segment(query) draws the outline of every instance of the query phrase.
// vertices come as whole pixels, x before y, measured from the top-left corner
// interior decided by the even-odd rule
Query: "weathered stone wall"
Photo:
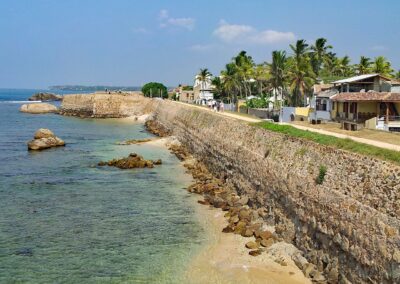
[[[333,279],[344,283],[346,279],[356,283],[395,283],[399,281],[400,241],[398,229],[400,228],[400,167],[391,163],[335,149],[304,140],[264,130],[217,114],[168,101],[153,101],[154,115],[156,121],[179,139],[184,145],[188,147],[193,155],[207,165],[211,171],[224,177],[228,183],[234,186],[239,193],[249,195],[252,207],[266,207],[277,224],[287,231],[287,239],[294,242],[298,248],[302,249],[309,260]],[[315,183],[321,166],[326,166],[327,172],[324,181],[320,186]]]
[[[95,93],[93,94],[79,94],[65,95],[60,110],[60,114],[74,116],[103,118],[120,117],[124,117],[143,114],[147,112],[147,103],[151,100],[146,100],[142,95],[129,93],[113,93],[109,94],[105,93]]]

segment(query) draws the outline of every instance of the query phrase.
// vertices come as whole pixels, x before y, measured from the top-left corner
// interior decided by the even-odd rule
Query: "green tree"
[[[237,72],[237,67],[235,63],[231,62],[231,63],[226,64],[225,68],[226,69],[221,72],[221,79],[224,92],[231,98],[231,101],[237,105],[237,100],[240,89],[241,88],[240,83],[238,79]]]
[[[287,68],[287,59],[285,51],[272,51],[272,62],[268,64],[269,68],[270,76],[269,83],[272,89],[275,99],[275,103],[277,100],[277,95],[280,94],[283,100],[283,93],[286,88]]]
[[[371,66],[372,62],[371,62],[370,58],[363,56],[361,56],[360,59],[359,63],[355,66],[356,71],[358,75],[367,74],[371,72]]]
[[[383,76],[390,77],[392,76],[393,70],[389,61],[387,61],[385,57],[381,56],[379,56],[375,58],[372,66],[372,72],[375,73],[379,74]]]
[[[207,84],[211,83],[211,79],[212,75],[207,68],[203,68],[205,69],[200,69],[200,71],[196,76],[196,78],[201,84],[202,89],[205,89]]]
[[[168,98],[168,94],[167,89],[162,83],[155,82],[151,82],[144,85],[141,90],[145,97],[157,97]]]
[[[303,102],[305,101],[306,94],[312,87],[315,81],[315,75],[313,72],[310,62],[309,49],[308,44],[306,44],[305,40],[298,40],[295,45],[290,45],[293,55],[289,61],[289,78],[290,88],[292,92],[292,97],[291,101],[292,105],[297,106],[303,106]]]
[[[329,51],[329,49],[333,49],[331,45],[327,45],[327,39],[323,38],[318,38],[315,42],[315,44],[311,46],[311,62],[313,70],[313,72],[317,75],[315,76],[319,76],[320,71]]]

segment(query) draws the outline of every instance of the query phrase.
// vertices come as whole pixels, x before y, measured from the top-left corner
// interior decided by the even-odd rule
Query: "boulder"
[[[34,139],[28,142],[28,149],[31,150],[41,150],[54,147],[61,146],[65,146],[65,142],[61,139],[55,136],[53,132],[48,129],[40,129],[35,132]]]
[[[20,111],[22,112],[34,114],[53,113],[54,113],[58,112],[58,108],[55,106],[51,104],[45,103],[33,103],[31,104],[24,104],[20,107]]]
[[[41,92],[33,95],[29,98],[29,101],[60,101],[64,98],[60,95],[55,94],[53,93],[49,93]]]
[[[117,167],[121,169],[142,168],[153,168],[155,164],[157,165],[161,164],[156,161],[156,163],[155,163],[151,160],[146,160],[141,156],[135,153],[131,153],[128,157],[119,159],[114,159],[107,162],[100,162],[99,161],[98,166],[105,166],[105,165]]]

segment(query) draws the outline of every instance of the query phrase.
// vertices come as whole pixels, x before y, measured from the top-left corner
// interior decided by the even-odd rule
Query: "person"
[[[222,100],[220,103],[220,111],[223,112],[224,110],[224,104]]]
[[[220,103],[221,105],[220,101],[217,101],[217,110],[219,113],[220,109]]]

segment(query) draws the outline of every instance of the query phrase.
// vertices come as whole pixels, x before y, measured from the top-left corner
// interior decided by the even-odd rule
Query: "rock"
[[[268,248],[269,247],[273,244],[274,244],[274,240],[271,238],[267,240],[262,239],[260,243],[261,243],[261,245]]]
[[[32,103],[30,104],[24,104],[20,107],[20,111],[25,113],[38,114],[50,113],[54,113],[58,112],[58,108],[55,106],[51,104],[45,103]]]
[[[52,131],[48,129],[42,128],[41,128],[37,130],[34,135],[34,139],[39,139],[43,138],[56,137]]]
[[[238,202],[242,205],[247,205],[248,201],[249,201],[249,197],[247,196],[243,196],[243,198],[242,196]]]
[[[64,98],[60,95],[59,95],[52,93],[45,93],[41,92],[33,95],[29,98],[29,101],[60,101]]]
[[[251,241],[249,242],[247,242],[245,246],[247,247],[245,248],[252,249],[257,249],[259,248],[259,244],[257,242]]]
[[[162,164],[162,160],[160,159],[153,161],[153,164],[156,165],[161,165]]]
[[[273,234],[269,231],[266,230],[266,231],[257,232],[256,234],[258,234],[255,236],[259,237],[264,240],[267,240],[273,237]]]
[[[53,132],[48,129],[40,129],[35,132],[34,138],[35,139],[28,142],[28,149],[31,150],[41,150],[49,148],[61,146],[65,146],[65,142],[61,139],[55,136]]]
[[[33,256],[33,250],[30,248],[22,248],[18,250],[14,253],[17,255],[24,256]]]
[[[154,163],[150,160],[146,160],[141,156],[135,153],[131,153],[128,157],[119,159],[114,159],[107,162],[100,162],[99,161],[98,166],[103,166],[105,165],[117,167],[121,169],[142,168],[152,168],[154,167]]]
[[[338,283],[339,273],[337,267],[334,267],[328,272],[327,277],[329,282],[332,283]]]
[[[253,231],[251,229],[247,228],[247,229],[243,231],[241,235],[244,237],[252,237],[253,235]]]
[[[249,255],[254,256],[256,256],[261,255],[262,251],[263,250],[257,249],[259,250],[253,250],[249,252]]]

